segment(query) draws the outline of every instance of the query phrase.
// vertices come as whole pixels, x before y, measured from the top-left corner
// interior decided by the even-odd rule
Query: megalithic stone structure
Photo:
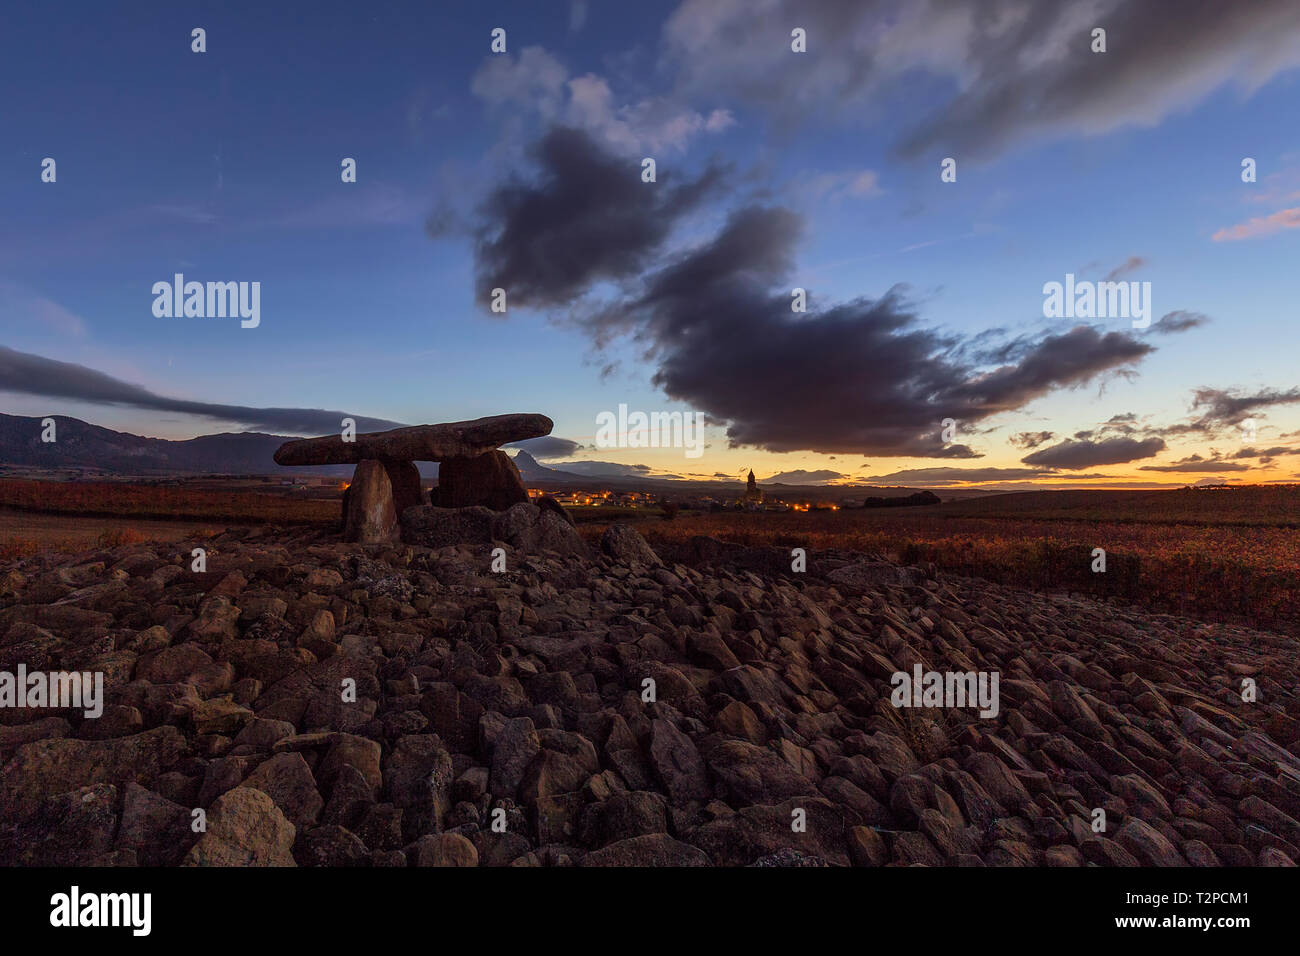
[[[345,442],[340,435],[285,442],[275,453],[274,460],[285,467],[356,463],[353,481],[344,495],[343,524],[345,540],[368,544],[394,542],[400,537],[400,517],[406,508],[423,504],[416,461],[439,461],[440,481],[430,503],[442,507],[484,506],[499,512],[529,498],[517,468],[506,454],[498,450],[502,444],[548,435],[554,426],[550,418],[539,414],[507,414],[460,422],[422,425],[356,435],[354,441]]]
[[[354,441],[345,442],[340,435],[290,441],[281,446],[274,455],[274,461],[283,466],[319,465],[358,463],[367,459],[409,461],[442,461],[452,458],[473,458],[499,448],[502,444],[547,435],[554,428],[551,419],[541,414],[507,414],[461,422],[413,426],[381,432],[356,434]]]

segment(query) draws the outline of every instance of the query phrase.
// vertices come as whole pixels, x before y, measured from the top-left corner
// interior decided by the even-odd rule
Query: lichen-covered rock
[[[248,787],[237,787],[220,797],[207,813],[206,831],[184,857],[183,866],[264,866],[291,867],[297,865],[292,853],[296,829],[265,792]]]

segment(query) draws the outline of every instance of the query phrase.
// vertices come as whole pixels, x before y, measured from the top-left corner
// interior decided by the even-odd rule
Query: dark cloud
[[[931,468],[906,469],[882,475],[870,476],[861,480],[882,484],[898,484],[916,487],[931,486],[944,486],[962,482],[981,483],[1042,477],[1051,474],[1050,470],[1037,468],[996,468],[929,467]]]
[[[957,393],[977,399],[989,412],[1013,410],[1057,388],[1086,384],[1104,373],[1116,371],[1134,364],[1155,350],[1124,332],[1104,332],[1095,326],[1081,325],[1058,335],[1049,334],[1022,344],[1015,361],[975,379]]]
[[[627,335],[656,367],[651,381],[670,397],[725,423],[729,442],[772,450],[953,459],[982,458],[968,443],[942,441],[944,419],[954,419],[961,435],[978,434],[981,422],[1054,392],[1129,373],[1155,347],[1125,331],[1108,331],[1089,325],[1019,338],[998,348],[987,335],[966,340],[922,326],[903,287],[802,313],[791,312],[796,250],[805,221],[790,209],[747,203],[732,211],[716,235],[682,252],[657,253],[684,209],[693,208],[710,187],[709,174],[679,189],[641,183],[636,171],[582,133],[559,128],[548,134],[533,154],[541,169],[534,187],[512,182],[497,190],[488,206],[499,214],[500,232],[476,246],[479,284],[510,289],[510,303],[553,306],[558,318],[583,329],[598,348]],[[604,279],[620,279],[614,296],[598,303],[589,292]]]
[[[1140,466],[1140,470],[1177,473],[1234,472],[1247,471],[1251,470],[1250,466],[1238,463],[1228,462],[1215,458],[1204,458],[1197,453],[1169,464]]]
[[[1266,389],[1251,395],[1240,395],[1228,390],[1204,388],[1196,390],[1193,409],[1204,409],[1200,418],[1202,422],[1221,422],[1229,424],[1238,424],[1257,409],[1282,404],[1292,404],[1300,402],[1300,388],[1293,388],[1284,392],[1276,389]]]
[[[261,408],[169,398],[81,365],[58,361],[0,346],[0,391],[96,404],[133,407],[147,410],[199,416],[223,422],[238,423],[251,430],[316,435],[339,432],[342,417],[353,417],[358,431],[372,431],[400,427],[400,423],[338,411],[297,408]]]
[[[1282,391],[1275,389],[1265,389],[1253,394],[1241,394],[1235,390],[1204,388],[1195,390],[1192,406],[1193,413],[1197,413],[1191,422],[1182,426],[1172,426],[1176,429],[1213,434],[1231,426],[1238,426],[1261,409],[1273,406],[1300,403],[1300,387]]]
[[[1086,429],[1075,432],[1073,438],[1077,441],[1085,441],[1092,440],[1095,436],[1116,435],[1129,436],[1148,433],[1148,429],[1141,428],[1136,425],[1136,416],[1130,412],[1113,416],[1095,429]]]
[[[1024,464],[1063,469],[1079,469],[1105,465],[1120,464],[1151,457],[1164,450],[1166,446],[1164,440],[1156,437],[1140,440],[1127,437],[1113,437],[1097,440],[1076,440],[1069,438],[1060,443],[1025,456],[1021,460]]]
[[[1165,314],[1150,327],[1149,332],[1160,334],[1171,334],[1178,333],[1207,324],[1211,320],[1203,314],[1191,311],[1179,310]]]
[[[1052,439],[1056,433],[1049,431],[1040,431],[1036,432],[1022,432],[1011,435],[1008,440],[1013,446],[1026,449],[1033,449]]]
[[[1231,83],[1245,96],[1300,60],[1300,6],[1292,0],[1256,0],[1246,3],[1192,0],[1182,3],[1100,0],[1090,5],[994,0],[777,0],[759,5],[716,0],[685,0],[665,27],[665,61],[677,69],[679,88],[712,106],[724,97],[743,99],[791,126],[813,116],[877,117],[879,101],[924,89],[947,95],[942,107],[905,132],[900,151],[909,157],[928,152],[946,156],[990,155],[1016,142],[1059,136],[1092,136],[1129,126],[1151,126]],[[808,54],[790,54],[790,30],[796,25],[807,29]],[[1094,25],[1107,29],[1107,52],[1092,53],[1090,34]]]
[[[763,483],[803,484],[818,484],[848,477],[840,473],[829,469],[811,470],[797,469],[780,472],[762,480]]]
[[[584,448],[583,444],[567,439],[549,435],[505,444],[503,447],[523,449],[539,460],[571,457],[575,452]]]
[[[492,288],[506,289],[508,307],[548,307],[567,303],[600,280],[619,280],[642,271],[681,217],[722,185],[725,169],[713,165],[697,178],[675,186],[671,170],[659,170],[657,183],[642,183],[640,163],[615,156],[596,143],[585,131],[553,126],[532,149],[538,175],[531,183],[516,178],[497,187],[484,202],[476,232],[476,297],[480,303],[490,302]]]
[[[1103,433],[1110,432],[1125,435],[1132,435],[1142,430],[1137,427],[1137,416],[1132,413],[1116,414],[1102,424],[1098,430]]]
[[[1300,403],[1300,387],[1283,390],[1268,388],[1252,393],[1243,393],[1239,390],[1204,387],[1194,390],[1191,403],[1191,416],[1185,421],[1167,426],[1146,428],[1147,433],[1170,437],[1193,435],[1205,438],[1225,437],[1242,438],[1240,426],[1248,419],[1266,417],[1261,410],[1275,406]],[[1278,438],[1285,439],[1294,435],[1282,434]]]
[[[875,300],[863,298],[803,314],[791,313],[789,291],[794,247],[803,222],[787,209],[750,206],[734,212],[715,239],[689,251],[645,278],[643,292],[590,315],[584,322],[598,342],[620,332],[632,333],[659,363],[653,380],[667,395],[727,422],[730,442],[773,450],[939,458],[973,458],[982,456],[965,444],[943,444],[941,420],[952,417],[965,430],[998,413],[1018,408],[1054,390],[1081,385],[1133,365],[1154,349],[1126,334],[1083,326],[1019,343],[1013,358],[998,367],[979,367],[958,357],[959,340],[922,327],[899,286]]]
[[[1218,453],[1206,458],[1201,455],[1193,454],[1168,464],[1144,464],[1139,471],[1165,471],[1176,472],[1181,471],[1194,472],[1217,471],[1250,471],[1252,466],[1225,461]]]
[[[1264,449],[1259,449],[1251,447],[1244,448],[1229,456],[1233,459],[1258,458],[1274,458],[1279,456],[1300,454],[1300,448],[1295,448],[1283,446],[1275,446]]]

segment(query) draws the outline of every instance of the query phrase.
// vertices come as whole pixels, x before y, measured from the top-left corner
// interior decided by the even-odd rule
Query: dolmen
[[[562,551],[577,551],[584,547],[569,518],[558,506],[532,504],[515,463],[499,448],[502,444],[548,435],[554,426],[550,418],[539,414],[506,414],[468,421],[414,426],[357,435],[347,442],[341,435],[288,441],[277,450],[273,459],[282,466],[356,465],[352,481],[343,496],[343,536],[346,541],[367,544],[386,544],[400,540],[434,547],[502,541],[524,547],[543,546]],[[439,482],[426,503],[415,461],[439,462]]]

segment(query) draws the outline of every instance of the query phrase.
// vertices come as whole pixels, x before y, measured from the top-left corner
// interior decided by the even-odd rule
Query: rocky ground
[[[102,717],[29,708],[0,709],[0,862],[7,864],[472,866],[527,865],[1293,865],[1300,857],[1300,714],[1294,637],[1134,612],[1084,600],[1038,595],[849,554],[810,553],[806,573],[790,573],[790,554],[731,548],[705,538],[662,558],[625,527],[588,555],[506,547],[506,571],[493,573],[488,545],[362,547],[321,531],[268,529],[232,531],[209,541],[121,548],[0,566],[0,669],[103,671],[107,702]],[[889,703],[892,672],[923,669],[999,672],[1000,713],[985,720],[974,709],[898,710]],[[207,572],[189,570],[194,545],[207,547]],[[1258,699],[1242,701],[1242,678],[1256,681]],[[1105,810],[1105,832],[1092,830],[1096,808]]]

